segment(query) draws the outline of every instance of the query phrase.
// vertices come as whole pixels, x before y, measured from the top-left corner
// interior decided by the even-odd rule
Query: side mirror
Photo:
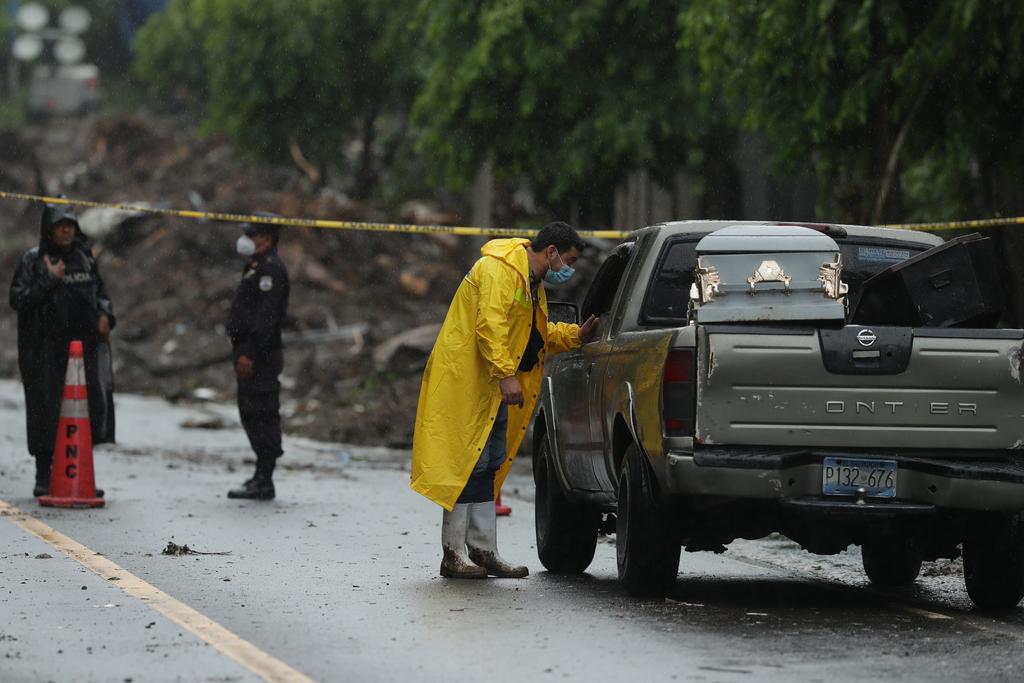
[[[576,304],[568,302],[556,301],[547,301],[548,319],[551,322],[579,323],[579,310]]]

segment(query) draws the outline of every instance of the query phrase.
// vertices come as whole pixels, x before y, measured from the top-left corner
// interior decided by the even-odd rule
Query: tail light
[[[693,349],[674,349],[669,351],[664,370],[663,377],[662,414],[665,437],[693,436],[695,424],[695,355]]]

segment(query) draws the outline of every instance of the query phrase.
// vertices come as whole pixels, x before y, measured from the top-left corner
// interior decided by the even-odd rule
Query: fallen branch
[[[289,136],[289,151],[292,159],[295,164],[301,171],[307,175],[311,182],[318,186],[321,184],[322,176],[320,169],[305,157],[298,143],[293,136]]]
[[[179,545],[169,540],[167,545],[161,552],[161,554],[171,556],[196,555],[230,555],[232,551],[212,552],[206,552],[194,550],[187,545]]]

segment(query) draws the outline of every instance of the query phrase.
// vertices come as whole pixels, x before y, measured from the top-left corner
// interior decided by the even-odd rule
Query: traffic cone
[[[49,494],[38,499],[41,506],[74,507],[104,507],[104,499],[97,497],[94,477],[92,443],[82,341],[71,341],[64,389],[50,479]]]
[[[495,500],[495,510],[496,516],[506,516],[510,515],[512,510],[510,506],[503,505],[501,502],[501,497],[499,493]]]

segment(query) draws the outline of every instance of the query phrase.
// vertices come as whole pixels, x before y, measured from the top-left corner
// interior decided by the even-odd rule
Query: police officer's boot
[[[35,456],[35,462],[36,472],[33,492],[33,496],[36,497],[47,495],[49,488],[52,461],[52,457],[43,457]]]
[[[227,494],[229,498],[236,499],[271,500],[275,498],[275,490],[272,478],[275,461],[257,461],[256,471],[253,477],[248,480],[239,488],[230,490]]]
[[[487,577],[487,571],[469,560],[465,555],[468,518],[470,504],[457,504],[451,512],[443,511],[442,535],[443,557],[440,567],[440,576],[448,578],[465,578],[482,579]]]
[[[485,569],[488,574],[500,578],[525,578],[529,574],[528,567],[510,564],[498,554],[496,534],[497,529],[495,505],[493,501],[469,504],[469,524],[467,538],[467,545],[469,549],[469,556],[473,563]]]

